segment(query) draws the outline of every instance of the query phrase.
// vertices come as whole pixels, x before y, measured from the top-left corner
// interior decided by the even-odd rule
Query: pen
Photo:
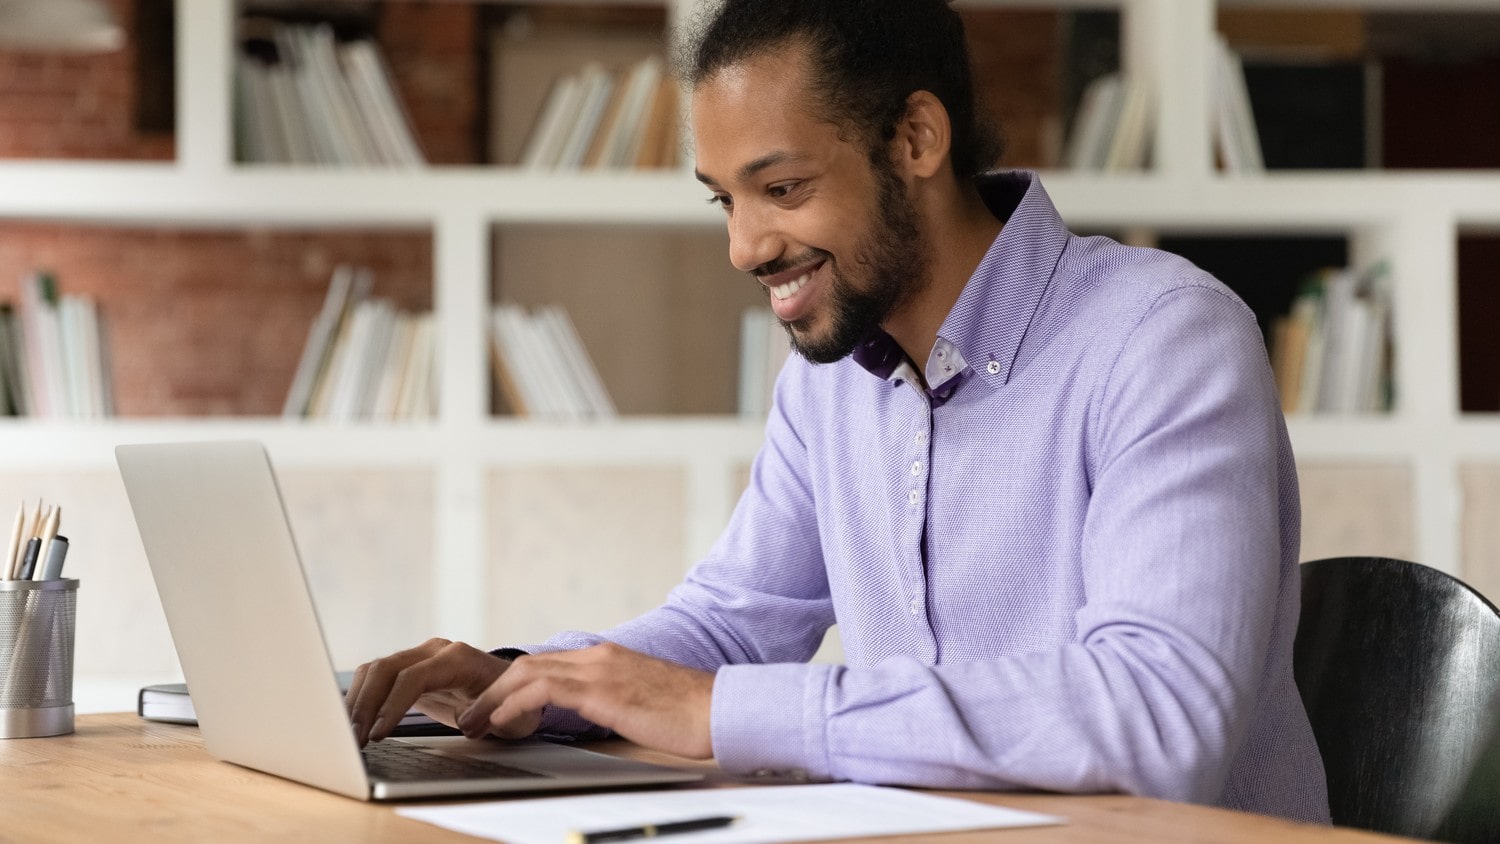
[[[64,561],[69,549],[69,541],[66,536],[56,535],[50,544],[41,579],[46,580],[53,580],[60,579]]]
[[[601,844],[605,842],[623,841],[726,827],[741,819],[735,816],[715,816],[702,818],[591,832],[571,832],[568,837],[568,844]]]

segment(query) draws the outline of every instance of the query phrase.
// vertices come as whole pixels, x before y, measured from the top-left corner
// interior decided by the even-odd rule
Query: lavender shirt
[[[1328,822],[1323,767],[1293,678],[1291,657],[1298,612],[1299,503],[1293,459],[1256,321],[1247,307],[1215,279],[1174,255],[1069,234],[1033,173],[988,176],[981,188],[1004,227],[943,324],[926,371],[933,391],[925,392],[883,332],[840,363],[816,367],[795,356],[780,375],[765,440],[747,489],[720,541],[660,608],[599,636],[565,633],[535,650],[581,647],[603,639],[716,673],[711,735],[718,763],[729,772],[952,788],[1126,792]],[[848,664],[804,664],[836,621]],[[548,712],[546,729],[577,732],[588,727],[570,712]]]

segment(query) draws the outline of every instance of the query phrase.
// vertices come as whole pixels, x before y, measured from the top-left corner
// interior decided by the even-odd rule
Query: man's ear
[[[898,125],[894,144],[895,164],[914,178],[930,178],[947,166],[952,142],[950,121],[946,109],[934,94],[920,89],[908,96],[906,114]]]

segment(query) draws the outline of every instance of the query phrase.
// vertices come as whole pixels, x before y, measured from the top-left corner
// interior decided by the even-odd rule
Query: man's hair
[[[811,110],[861,141],[872,158],[884,152],[906,112],[908,95],[920,90],[931,92],[947,110],[952,130],[951,158],[953,170],[961,180],[993,168],[1004,150],[998,131],[976,109],[971,70],[961,19],[945,0],[727,0],[703,13],[683,40],[679,65],[688,83],[694,87],[721,70],[754,57],[800,45],[807,48],[813,67]]]

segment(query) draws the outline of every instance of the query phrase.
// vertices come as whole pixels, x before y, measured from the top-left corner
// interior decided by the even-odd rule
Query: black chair
[[[1302,605],[1294,655],[1294,673],[1325,764],[1334,824],[1450,842],[1500,842],[1500,610],[1463,582],[1424,565],[1383,558],[1349,557],[1313,561],[1302,566]]]

